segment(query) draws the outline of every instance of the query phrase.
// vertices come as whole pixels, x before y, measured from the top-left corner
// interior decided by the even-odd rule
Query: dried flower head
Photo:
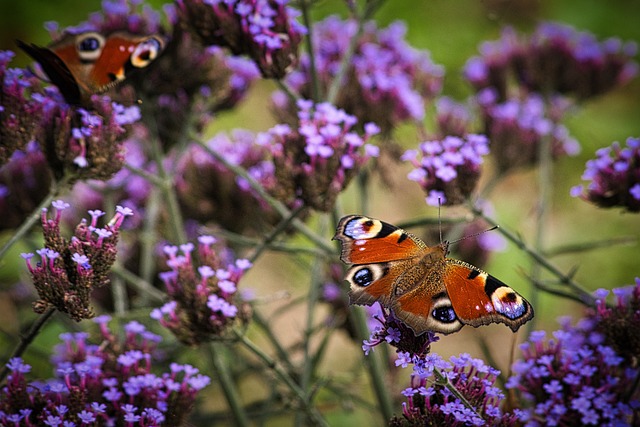
[[[209,377],[202,375],[192,366],[172,363],[170,371],[156,375],[153,363],[157,361],[156,350],[161,337],[150,332],[141,324],[135,321],[125,324],[123,337],[108,328],[109,316],[100,316],[94,320],[100,325],[101,336],[93,343],[86,332],[66,333],[59,335],[62,343],[54,347],[53,361],[55,377],[44,381],[27,382],[26,375],[32,368],[19,358],[12,358],[7,365],[10,370],[7,383],[0,391],[0,424],[8,426],[86,426],[137,425],[144,426],[183,425],[194,404],[198,392],[210,383]]]
[[[299,100],[298,105],[298,125],[296,129],[286,125],[278,125],[258,136],[259,142],[269,148],[273,157],[277,185],[273,192],[276,197],[285,203],[290,204],[297,199],[302,200],[305,205],[318,210],[327,212],[331,210],[338,195],[348,184],[370,157],[378,156],[378,148],[367,143],[368,139],[380,131],[375,124],[365,124],[365,136],[361,136],[353,130],[357,122],[356,118],[327,103],[314,104],[307,100]]]
[[[396,22],[384,29],[379,29],[373,21],[366,23],[356,45],[349,71],[345,75],[335,102],[336,106],[357,117],[360,123],[375,122],[385,135],[401,122],[408,120],[419,122],[425,118],[425,99],[431,99],[441,91],[444,72],[442,67],[433,63],[428,51],[419,51],[409,46],[405,40],[406,28],[402,22]],[[313,26],[315,65],[322,93],[326,93],[336,76],[341,62],[358,30],[358,24],[353,20],[342,20],[335,16],[331,16]],[[287,76],[286,82],[308,100],[313,98],[312,90],[311,63],[308,55],[302,55],[299,69]],[[291,111],[295,108],[283,94],[277,93],[273,100],[280,116],[286,116],[286,111]]]
[[[619,143],[615,142],[609,147],[602,148],[596,151],[597,158],[587,161],[585,170],[581,179],[591,181],[585,189],[581,184],[571,189],[571,196],[580,197],[597,205],[606,208],[620,206],[631,212],[640,212],[640,138],[630,138],[626,140],[626,147],[621,147]]]
[[[282,78],[297,62],[299,44],[306,33],[306,29],[295,21],[299,13],[287,4],[289,0],[234,0],[228,1],[180,0],[178,4],[185,26],[198,35],[206,45],[215,45],[229,48],[236,55],[246,55],[253,59],[265,78]]]
[[[250,230],[259,231],[267,225],[277,223],[279,216],[252,189],[243,178],[238,177],[212,156],[202,146],[192,144],[181,158],[176,168],[176,188],[180,204],[186,217],[202,222],[212,221],[229,230],[240,233]],[[275,168],[269,157],[269,149],[255,143],[256,136],[251,132],[237,130],[230,135],[218,134],[207,142],[207,146],[212,150],[223,155],[232,164],[243,167],[250,175],[266,189],[274,188],[276,184]]]
[[[245,270],[252,266],[246,258],[228,262],[228,254],[214,250],[215,237],[205,235],[199,237],[197,250],[194,254],[194,245],[189,243],[180,245],[180,247],[167,245],[164,249],[170,271],[160,273],[160,277],[164,284],[171,300],[162,307],[152,311],[151,317],[173,332],[179,340],[188,345],[197,345],[214,339],[223,337],[226,331],[236,320],[247,321],[250,315],[249,306],[238,299],[236,293],[238,283]]]
[[[76,321],[93,317],[94,313],[90,305],[90,296],[94,288],[106,285],[110,282],[108,275],[111,267],[115,261],[120,228],[124,218],[134,213],[129,209],[118,206],[115,216],[102,228],[98,228],[98,219],[105,214],[101,211],[90,211],[91,221],[82,220],[77,226],[73,237],[69,240],[62,237],[60,229],[61,214],[70,204],[59,200],[52,203],[56,215],[51,219],[47,217],[47,210],[43,209],[41,219],[45,243],[43,248],[35,252],[40,258],[36,265],[32,264],[33,253],[21,254],[25,260],[40,299],[34,303],[34,312],[41,313],[52,307],[66,314]]]
[[[474,134],[469,134],[462,138],[460,137],[448,136],[441,140],[426,141],[420,144],[418,150],[409,150],[404,153],[402,160],[410,162],[415,168],[409,173],[408,178],[418,183],[427,194],[426,203],[432,206],[461,204],[471,195],[479,179],[484,155],[488,154],[488,142],[486,136]]]

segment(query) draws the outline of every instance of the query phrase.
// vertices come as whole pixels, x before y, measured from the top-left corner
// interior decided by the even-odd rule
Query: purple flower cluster
[[[10,371],[6,385],[0,391],[0,424],[4,426],[47,426],[54,427],[132,425],[148,427],[170,425],[183,425],[199,391],[210,383],[209,377],[199,374],[197,369],[189,365],[172,364],[169,372],[158,375],[151,372],[153,363],[156,359],[155,351],[162,338],[146,330],[142,324],[134,321],[124,325],[124,337],[119,337],[108,328],[109,316],[100,316],[94,320],[100,325],[101,336],[96,345],[90,342],[87,333],[81,332],[60,334],[62,343],[55,347],[52,359],[55,377],[46,381],[27,382],[26,376],[32,368],[20,358],[12,358],[7,365]]]
[[[520,420],[527,426],[586,425],[608,426],[629,425],[632,419],[638,419],[638,410],[640,406],[635,385],[639,370],[621,362],[625,360],[611,347],[605,344],[603,335],[593,329],[594,322],[587,319],[573,328],[565,321],[561,329],[553,333],[553,338],[547,338],[544,331],[532,332],[528,342],[521,345],[523,360],[517,361],[512,368],[514,374],[507,383],[507,388],[518,390],[522,398],[532,405],[520,413]]]
[[[513,426],[517,425],[516,414],[503,412],[499,407],[505,395],[495,384],[500,372],[466,353],[451,357],[449,362],[432,353],[422,357],[400,352],[395,366],[407,367],[410,363],[414,365],[411,377],[411,385],[401,392],[407,401],[403,403],[402,418],[398,417],[393,418],[389,425],[394,427],[405,426],[443,425],[450,426],[477,426],[490,425]],[[465,398],[465,402],[455,395],[442,382],[447,382],[452,386]]]
[[[441,91],[444,69],[432,62],[428,51],[417,51],[405,42],[406,28],[402,22],[393,23],[387,29],[377,29],[375,22],[367,22],[363,29],[350,62],[350,69],[343,78],[335,104],[349,113],[355,115],[361,123],[373,122],[379,125],[383,133],[387,133],[400,122],[407,120],[419,122],[425,118],[425,99],[432,98]],[[331,16],[313,26],[315,64],[321,91],[326,92],[334,79],[352,39],[357,36],[357,23],[352,20],[344,21],[335,16]],[[286,82],[305,98],[312,99],[311,66],[309,55],[302,55],[299,69],[287,76]],[[281,92],[273,98],[278,109],[292,110],[287,99]]]
[[[514,168],[529,166],[537,163],[539,156],[539,146],[544,137],[550,139],[552,156],[556,158],[565,155],[575,155],[580,151],[580,147],[576,140],[571,138],[566,127],[558,123],[566,107],[560,100],[548,106],[540,95],[533,93],[524,98],[510,98],[500,103],[496,90],[492,88],[487,88],[478,93],[476,99],[479,105],[484,121],[486,134],[491,142],[491,151],[496,160],[496,164],[499,172],[503,173]]]
[[[152,310],[151,317],[170,330],[185,344],[194,345],[222,336],[228,327],[237,319],[248,320],[248,305],[235,302],[237,285],[245,270],[251,268],[251,263],[245,259],[240,259],[230,262],[226,261],[227,256],[220,251],[216,252],[213,246],[217,241],[213,236],[199,236],[197,252],[193,253],[194,245],[190,243],[180,245],[180,247],[168,245],[163,248],[170,270],[159,274],[171,301],[160,308]],[[195,257],[200,261],[197,267]]]
[[[178,4],[185,24],[199,36],[206,45],[215,45],[229,48],[235,55],[247,55],[253,59],[265,78],[282,78],[290,68],[297,63],[299,45],[307,30],[295,21],[299,13],[287,4],[289,0],[181,0]]]
[[[624,148],[618,142],[614,142],[611,146],[600,149],[596,151],[597,158],[587,161],[585,170],[581,179],[591,181],[585,189],[581,184],[571,189],[571,196],[580,197],[602,207],[609,207],[620,206],[632,212],[640,212],[640,138],[629,137]]]
[[[640,357],[640,337],[636,332],[640,327],[640,278],[636,277],[634,285],[613,289],[613,293],[616,297],[615,305],[608,305],[606,299],[610,291],[602,289],[595,292],[596,299],[596,309],[591,313],[586,318],[593,323],[594,330],[603,335],[605,344],[612,347],[619,355],[625,359],[626,363],[633,366]]]
[[[94,288],[106,285],[110,282],[108,275],[111,267],[115,261],[120,227],[125,218],[133,214],[132,210],[118,206],[115,216],[103,227],[98,227],[98,219],[105,214],[100,210],[88,211],[92,218],[90,223],[84,219],[77,226],[73,237],[69,240],[62,237],[60,232],[61,212],[69,207],[68,202],[56,201],[52,203],[56,211],[55,216],[51,219],[47,217],[47,210],[43,209],[41,219],[45,243],[44,247],[36,252],[40,259],[34,266],[32,263],[33,253],[21,254],[25,260],[40,299],[34,303],[34,311],[41,313],[52,307],[66,314],[76,321],[93,317],[93,312],[90,306],[90,296]]]
[[[275,126],[266,133],[258,134],[258,143],[267,146],[272,154],[275,167],[276,188],[272,191],[276,197],[288,204],[297,199],[302,200],[305,205],[318,210],[327,212],[331,210],[338,195],[348,184],[370,157],[376,157],[379,152],[378,147],[368,144],[369,138],[380,131],[372,122],[364,125],[365,136],[360,136],[354,129],[358,119],[327,103],[315,104],[305,99],[298,102],[298,124],[297,128],[282,124]]]
[[[37,139],[42,133],[40,121],[33,118],[49,114],[49,105],[41,87],[40,81],[34,76],[22,69],[14,68],[8,68],[8,65],[15,55],[12,51],[0,51],[0,166],[4,165],[15,151],[24,150],[28,143]]]
[[[244,179],[237,176],[202,147],[194,144],[189,147],[176,166],[176,188],[180,204],[186,217],[202,222],[212,221],[233,232],[260,231],[265,225],[274,224],[279,220],[279,216],[255,193]],[[243,168],[267,190],[276,187],[275,168],[267,148],[255,143],[256,137],[253,132],[236,130],[230,135],[223,133],[217,135],[207,142],[208,148],[222,155],[230,163]]]
[[[638,73],[638,65],[632,59],[638,50],[634,42],[625,43],[615,37],[600,42],[590,33],[578,31],[569,26],[548,22],[541,24],[529,38],[519,38],[512,28],[505,29],[500,40],[483,43],[480,48],[481,56],[470,59],[465,68],[465,76],[478,91],[491,86],[497,90],[500,101],[504,101],[508,94],[508,85],[511,79],[516,79],[517,83],[528,90],[548,94],[558,93],[569,95],[581,100],[601,94],[628,81]]]
[[[369,326],[371,333],[369,339],[363,341],[362,348],[366,356],[377,346],[385,342],[396,348],[398,352],[408,354],[419,358],[429,353],[431,343],[438,341],[439,337],[429,331],[423,334],[416,336],[411,328],[395,317],[393,311],[386,309],[377,303],[368,309],[370,315]]]
[[[0,224],[0,229],[12,229],[18,227],[33,211],[46,196],[50,187],[52,177],[44,155],[35,141],[31,141],[21,150],[14,151],[12,156],[8,163],[0,168],[0,216],[2,220]]]
[[[489,152],[487,139],[484,135],[469,134],[463,137],[448,136],[440,140],[425,141],[420,144],[418,150],[408,150],[402,155],[402,160],[410,162],[415,168],[409,173],[408,178],[420,184],[427,194],[426,203],[432,206],[460,204],[466,200],[475,188],[481,172],[482,157]]]

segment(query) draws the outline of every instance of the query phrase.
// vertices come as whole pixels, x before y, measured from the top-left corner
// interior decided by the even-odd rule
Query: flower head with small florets
[[[387,134],[396,126],[406,120],[420,122],[425,118],[425,100],[435,97],[441,90],[444,72],[442,67],[433,63],[428,51],[419,51],[408,45],[405,39],[406,27],[402,22],[396,22],[381,30],[372,21],[365,24],[355,47],[348,71],[343,78],[335,102],[336,106],[357,117],[360,123],[374,122],[380,127],[383,134]],[[358,26],[355,20],[344,21],[335,16],[331,16],[314,26],[313,33],[315,64],[321,90],[326,93],[334,80],[353,38],[357,36]],[[299,69],[287,76],[286,82],[306,98],[312,99],[311,61],[308,55],[302,55]],[[283,93],[277,92],[273,99],[279,115],[284,115],[294,107]]]
[[[296,65],[298,58],[298,47],[307,29],[295,21],[299,13],[288,5],[288,0],[260,0],[256,1],[242,0],[221,1],[189,0],[180,0],[178,3],[185,26],[198,35],[206,45],[215,45],[229,48],[236,55],[247,55],[254,61],[265,78],[282,78],[292,66]]]
[[[52,358],[55,377],[44,382],[40,381],[27,382],[26,375],[31,368],[19,358],[12,358],[7,365],[10,372],[6,384],[0,391],[0,425],[33,426],[39,425],[58,426],[89,425],[97,426],[126,425],[133,419],[138,420],[140,426],[183,425],[199,391],[210,383],[210,379],[199,373],[197,369],[189,365],[172,364],[170,371],[158,375],[153,372],[153,363],[157,361],[156,350],[161,337],[146,330],[143,325],[135,321],[126,324],[122,337],[108,327],[110,316],[99,316],[94,321],[99,324],[100,336],[96,343],[89,340],[89,334],[82,332],[60,334],[62,343],[55,346]]]
[[[640,138],[627,138],[626,147],[621,147],[619,143],[615,142],[609,147],[602,148],[596,151],[597,158],[587,161],[586,168],[581,179],[591,181],[585,189],[582,185],[571,188],[571,194],[576,197],[578,196],[601,207],[609,207],[620,206],[632,212],[640,212]]]
[[[561,329],[554,332],[552,338],[547,338],[544,331],[533,332],[528,341],[521,345],[523,359],[512,365],[514,374],[507,383],[507,388],[517,390],[525,402],[531,405],[520,413],[519,418],[527,426],[629,425],[633,418],[637,419],[640,403],[635,388],[639,370],[623,363],[623,359],[604,339],[593,320],[587,318],[574,327],[564,320]]]
[[[82,220],[75,230],[74,236],[69,240],[61,236],[60,225],[62,211],[70,206],[67,202],[56,201],[52,203],[55,210],[54,218],[47,218],[47,209],[43,209],[41,219],[45,243],[43,248],[35,252],[41,258],[35,265],[32,263],[33,253],[21,254],[25,260],[40,299],[34,303],[34,311],[41,313],[52,307],[66,314],[76,321],[93,317],[90,301],[91,292],[94,288],[106,285],[110,282],[108,275],[116,258],[119,230],[125,217],[132,215],[131,209],[118,206],[115,216],[103,227],[98,227],[98,219],[105,214],[101,211],[90,211],[91,221]]]
[[[441,140],[426,141],[420,144],[418,150],[409,150],[404,153],[402,159],[411,163],[416,168],[408,174],[408,178],[420,184],[427,194],[426,203],[432,206],[460,204],[466,200],[474,190],[480,175],[483,156],[489,153],[487,139],[484,135],[470,134],[463,138],[459,137],[449,136]]]
[[[407,401],[402,404],[402,417],[394,417],[389,425],[394,427],[407,426],[443,425],[450,426],[478,426],[489,425],[516,426],[517,419],[514,413],[504,412],[499,408],[505,394],[495,384],[500,372],[466,353],[451,357],[450,361],[446,361],[436,354],[432,353],[422,357],[399,351],[396,366],[406,367],[413,364],[410,386],[401,392]],[[452,393],[452,389],[457,390],[456,394]]]
[[[379,152],[378,147],[367,143],[370,137],[378,133],[379,129],[372,123],[364,124],[365,134],[361,137],[354,129],[358,119],[327,103],[316,104],[308,100],[299,100],[298,105],[298,124],[296,128],[281,124],[258,136],[258,143],[268,147],[273,157],[277,185],[272,192],[279,199],[288,204],[297,199],[302,200],[306,206],[322,211],[331,211],[338,195],[348,184],[370,157],[376,157]]]
[[[236,295],[238,282],[246,270],[251,267],[251,263],[245,259],[226,261],[229,257],[221,251],[216,251],[214,247],[216,240],[213,236],[204,235],[199,237],[197,251],[193,244],[189,243],[178,246],[166,245],[164,250],[170,270],[159,274],[171,300],[162,307],[152,311],[151,317],[173,332],[179,340],[189,345],[195,345],[223,336],[226,330],[238,319],[246,321],[250,315],[248,305],[238,300]]]

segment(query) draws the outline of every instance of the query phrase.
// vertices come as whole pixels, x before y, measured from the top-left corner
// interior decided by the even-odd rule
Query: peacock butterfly
[[[67,103],[74,105],[86,104],[91,95],[105,92],[126,78],[131,71],[146,67],[159,56],[165,45],[165,40],[159,35],[136,35],[123,31],[115,32],[105,36],[99,32],[89,31],[75,34],[67,32],[58,40],[46,47],[30,44],[17,40],[18,46],[39,63],[51,82],[57,86]]]
[[[492,323],[504,323],[515,331],[534,316],[532,306],[520,295],[501,281],[474,266],[455,259],[447,258],[449,243],[445,241],[436,246],[428,246],[416,236],[386,222],[358,215],[349,215],[339,221],[334,239],[341,241],[341,261],[351,265],[345,278],[350,284],[350,304],[370,305],[377,301],[394,312],[395,316],[411,328],[416,335],[429,331],[447,334],[459,331],[466,323],[475,327]]]

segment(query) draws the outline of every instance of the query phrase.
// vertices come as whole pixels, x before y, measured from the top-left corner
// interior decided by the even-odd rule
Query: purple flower
[[[628,138],[625,147],[621,147],[619,143],[615,142],[610,146],[596,152],[597,158],[587,162],[582,178],[591,181],[585,188],[581,186],[572,188],[571,195],[575,197],[580,197],[601,207],[609,207],[620,206],[632,212],[640,212],[640,138]]]
[[[418,183],[428,195],[427,203],[437,206],[441,204],[450,205],[462,203],[472,192],[480,175],[480,166],[483,162],[482,157],[488,153],[487,140],[483,135],[470,134],[462,138],[449,136],[441,140],[427,141],[420,144],[418,150],[408,150],[403,156],[403,160],[408,161],[416,168],[408,174],[408,178]]]

